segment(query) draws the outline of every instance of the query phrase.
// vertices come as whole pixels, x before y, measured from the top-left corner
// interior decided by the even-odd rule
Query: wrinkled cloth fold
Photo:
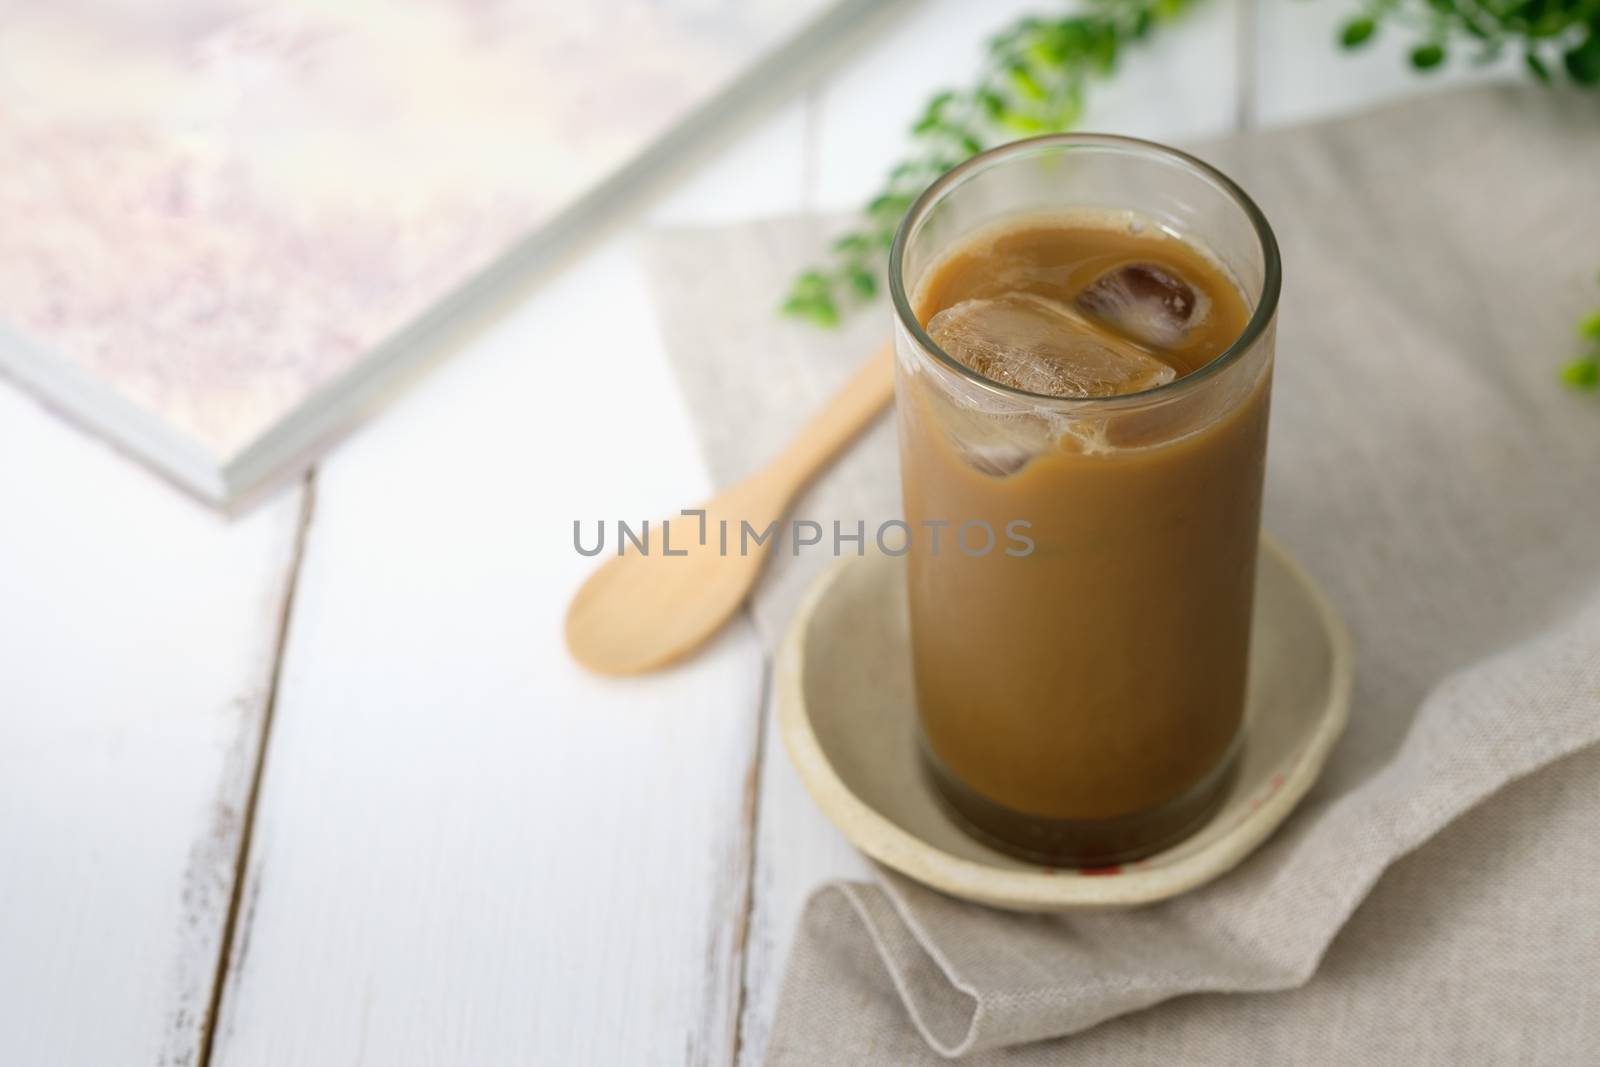
[[[1138,910],[1061,916],[1012,915],[953,900],[880,868],[876,883],[822,886],[802,916],[767,1054],[768,1064],[935,1064],[957,1055],[976,1063],[1337,1063],[1582,1062],[1600,1046],[1600,755],[1582,751],[1600,739],[1600,402],[1560,386],[1555,370],[1574,352],[1573,323],[1600,300],[1600,99],[1537,88],[1493,86],[1426,96],[1360,116],[1217,141],[1194,149],[1248,189],[1276,228],[1285,261],[1264,523],[1322,584],[1353,633],[1358,668],[1350,724],[1319,782],[1284,826],[1234,872],[1186,896]],[[823,254],[836,220],[794,219],[653,235],[647,252],[671,356],[718,483],[729,483],[772,454],[888,330],[886,307],[864,309],[833,334],[779,319],[772,312],[795,269]],[[892,424],[886,419],[798,502],[796,517],[874,525],[900,513]],[[753,616],[770,646],[827,555],[779,553],[752,601]],[[1183,996],[1291,991],[1268,997]]]

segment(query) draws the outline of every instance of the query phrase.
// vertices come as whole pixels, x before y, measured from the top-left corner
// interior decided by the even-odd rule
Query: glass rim
[[[1281,287],[1281,264],[1275,235],[1263,212],[1243,189],[1223,172],[1193,155],[1157,142],[1120,135],[1093,133],[1061,133],[1022,139],[991,148],[961,163],[931,183],[913,203],[897,227],[890,247],[888,268],[890,297],[898,320],[922,350],[965,379],[1006,398],[1045,401],[1058,406],[1123,406],[1154,400],[1168,400],[1187,393],[1233,364],[1254,347],[1275,318]],[[1044,148],[1112,149],[1173,163],[1217,188],[1239,207],[1252,227],[1263,256],[1263,277],[1260,295],[1243,330],[1228,348],[1201,368],[1150,390],[1104,397],[1059,397],[1004,385],[975,372],[943,350],[925,330],[911,306],[904,282],[904,256],[912,228],[945,196],[994,164]]]

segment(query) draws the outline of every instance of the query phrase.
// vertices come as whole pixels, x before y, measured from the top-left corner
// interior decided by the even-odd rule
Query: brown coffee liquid
[[[1152,408],[1093,421],[1085,433],[1065,433],[1014,471],[985,469],[961,449],[962,419],[927,380],[902,382],[901,444],[907,521],[918,531],[924,522],[982,520],[999,532],[1015,519],[1027,520],[1035,549],[1022,558],[996,551],[976,557],[916,537],[907,561],[915,678],[926,757],[941,796],[971,830],[1001,847],[1039,861],[1085,866],[1122,862],[1156,850],[1193,831],[1218,804],[1228,784],[1243,712],[1268,408],[1269,364],[1177,433],[1170,413]],[[985,234],[957,248],[927,272],[914,302],[921,323],[960,302],[1021,291],[1068,303],[1106,273],[1128,265],[1153,265],[1187,280],[1209,303],[1205,316],[1170,347],[1140,346],[1187,376],[1222,354],[1243,331],[1250,313],[1237,288],[1205,254],[1155,229],[1061,215]]]

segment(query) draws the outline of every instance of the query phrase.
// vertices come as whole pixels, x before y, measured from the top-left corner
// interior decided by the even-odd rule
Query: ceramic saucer
[[[1078,870],[1045,868],[996,852],[965,834],[946,814],[923,775],[916,749],[903,559],[879,554],[845,558],[817,580],[794,617],[779,655],[776,682],[780,731],[791,759],[820,809],[859,850],[898,872],[949,895],[1001,908],[1034,912],[1134,905],[1158,901],[1200,886],[1235,866],[1282,822],[1315,780],[1347,718],[1353,659],[1345,627],[1307,575],[1281,548],[1264,538],[1258,574],[1244,745],[1233,786],[1215,815],[1197,833],[1163,852],[1120,867]]]

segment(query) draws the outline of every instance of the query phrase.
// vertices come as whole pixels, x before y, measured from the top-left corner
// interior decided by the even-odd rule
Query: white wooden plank
[[[0,1062],[8,1064],[196,1064],[233,884],[241,829],[269,687],[300,506],[298,487],[278,494],[241,520],[226,522],[0,382],[0,858]]]
[[[901,128],[897,116],[911,117],[932,91],[970,76],[985,37],[1019,15],[1040,9],[1036,1],[975,6],[946,1],[922,5],[892,35],[863,51],[818,89],[816,174],[823,206],[849,206],[865,199],[904,149],[904,138],[885,134]],[[865,877],[867,866],[819,812],[794,773],[770,726],[759,802],[740,1058],[741,1067],[758,1067],[763,1058],[789,952],[803,905],[816,886],[833,879]],[[1091,99],[1085,127],[1164,139],[1198,138],[1232,129],[1239,117],[1238,49],[1240,10],[1229,0],[1203,5],[1186,21],[1169,26],[1145,54],[1130,53],[1114,84],[1102,85]]]
[[[980,66],[986,39],[1022,16],[1050,9],[1036,0],[998,0],[980,5],[958,0],[932,0],[909,8],[890,30],[852,56],[846,67],[824,81],[819,96],[820,112],[818,202],[824,208],[854,208],[876,193],[889,169],[903,157],[908,146],[907,130],[931,95],[942,88],[968,84]],[[1233,128],[1238,105],[1234,69],[1237,34],[1234,0],[1212,0],[1156,33],[1148,44],[1128,49],[1113,80],[1092,86],[1082,128],[1167,140],[1222,132]]]
[[[662,676],[620,683],[583,675],[559,644],[564,602],[592,565],[572,549],[572,521],[656,516],[704,494],[710,487],[658,338],[644,278],[628,238],[612,237],[525,298],[323,466],[287,653],[214,1059],[221,1067],[314,1062],[375,1063],[727,1064],[733,1053],[748,884],[763,660],[746,623],[737,623],[704,655]],[[799,209],[799,110],[761,126],[656,210],[659,217],[709,218],[723,199],[734,213]]]
[[[1349,111],[1387,100],[1474,81],[1514,76],[1520,69],[1520,57],[1507,54],[1500,63],[1478,68],[1458,58],[1447,67],[1423,74],[1412,69],[1406,55],[1419,39],[1409,27],[1387,26],[1361,50],[1352,52],[1339,48],[1338,39],[1343,24],[1361,10],[1356,0],[1254,0],[1257,5],[1256,115],[1262,124],[1282,123]]]

